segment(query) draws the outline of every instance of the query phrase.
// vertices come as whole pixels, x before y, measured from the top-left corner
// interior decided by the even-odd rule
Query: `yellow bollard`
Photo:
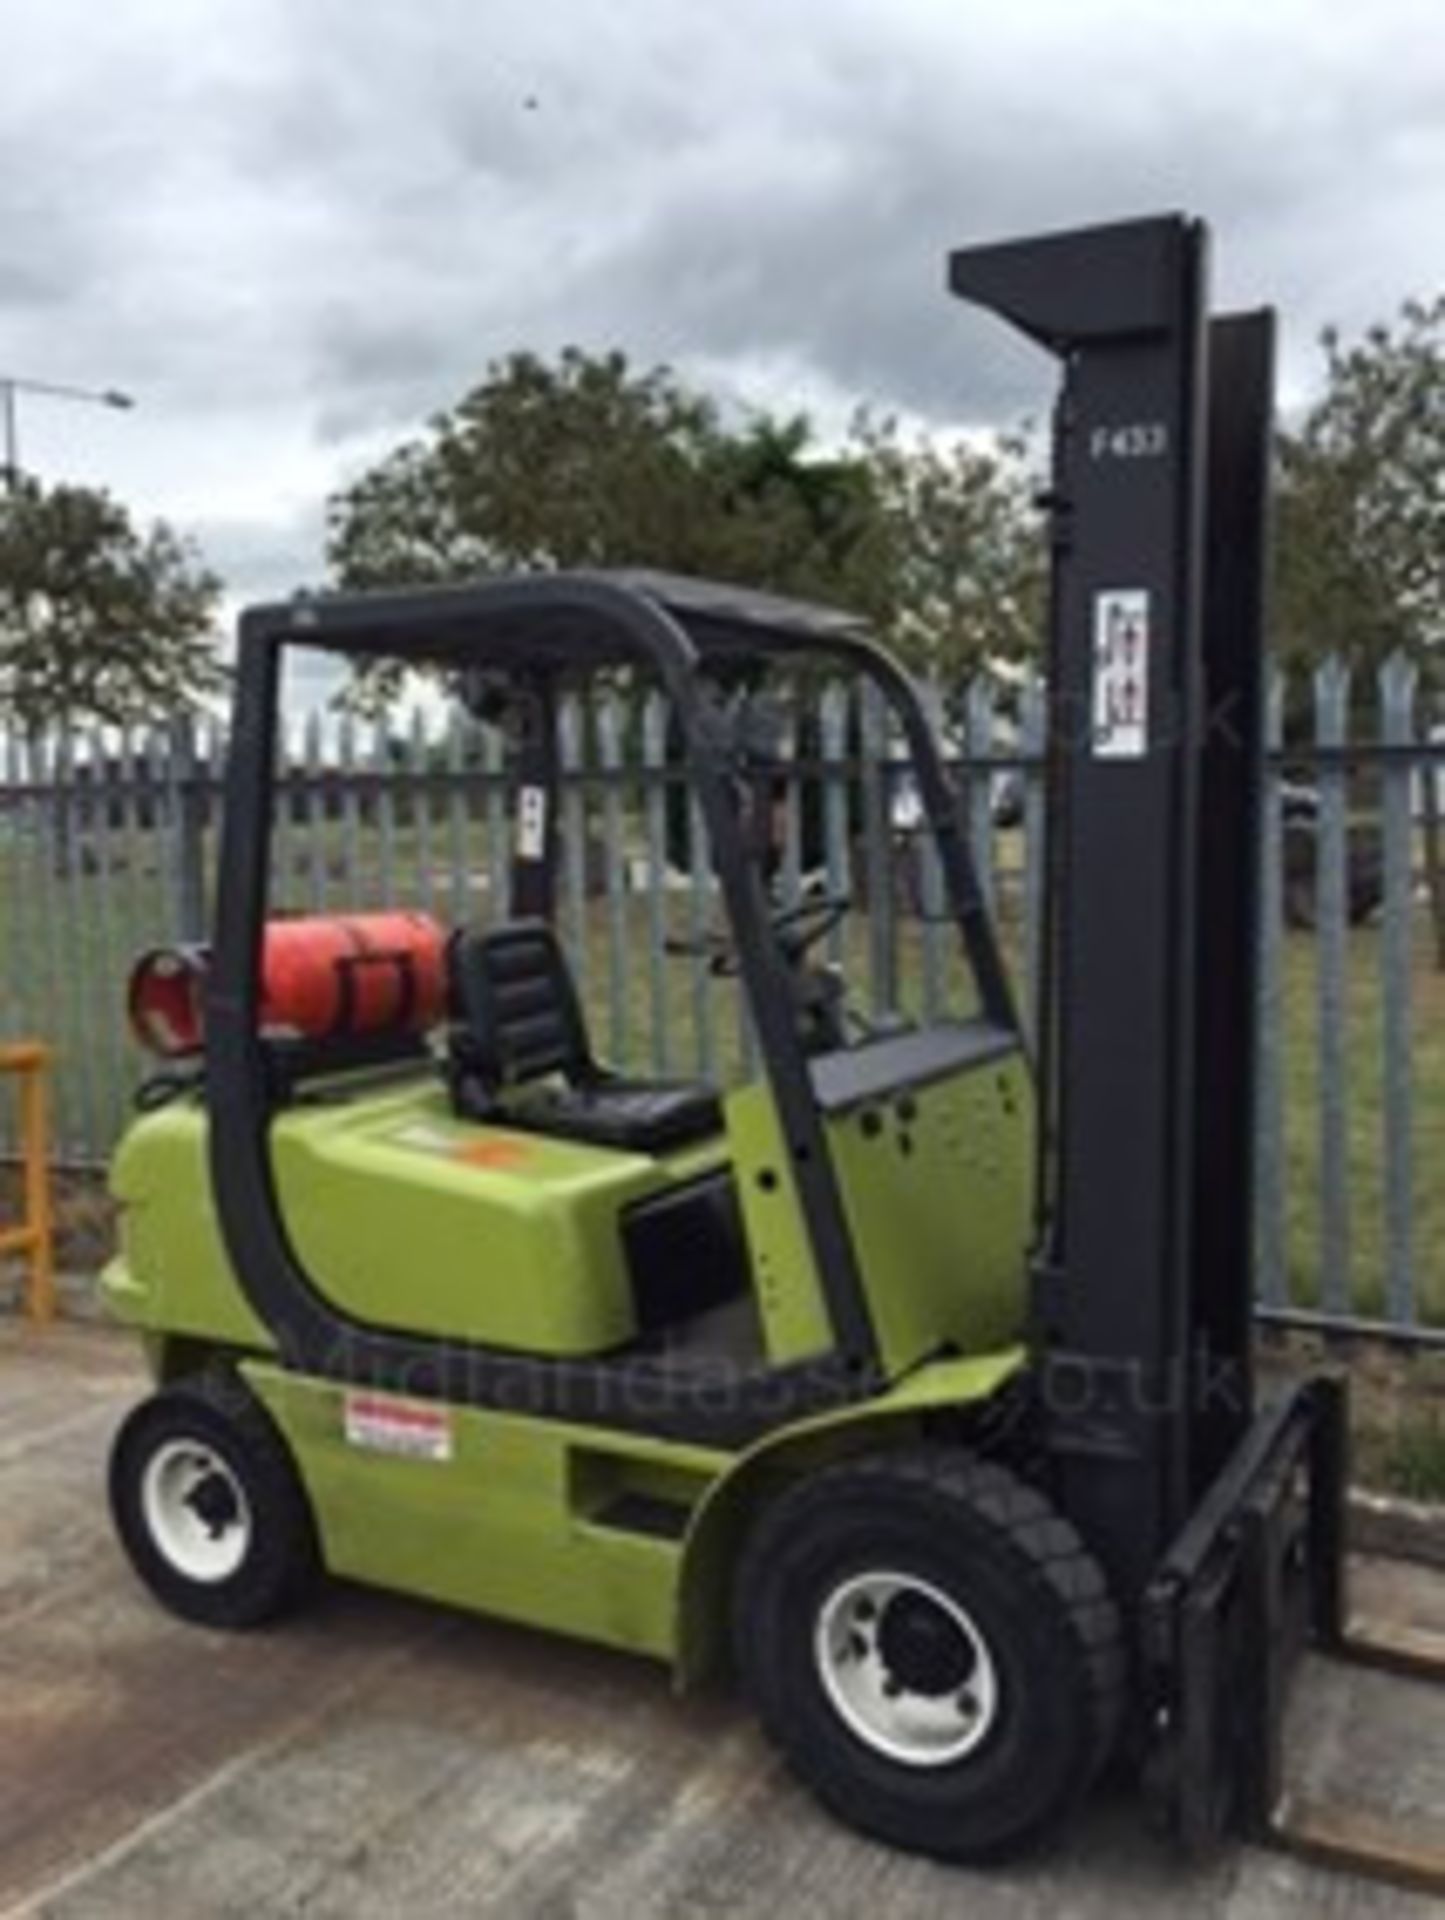
[[[44,1045],[31,1042],[0,1047],[0,1075],[15,1074],[19,1081],[21,1132],[23,1211],[20,1226],[0,1230],[0,1254],[19,1252],[28,1256],[29,1275],[25,1295],[26,1316],[34,1325],[49,1323],[55,1315],[53,1224],[49,1171],[48,1071],[52,1054]]]

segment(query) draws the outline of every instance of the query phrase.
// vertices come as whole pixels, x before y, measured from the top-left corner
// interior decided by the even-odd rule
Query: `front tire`
[[[955,1860],[993,1859],[1040,1839],[1072,1810],[1110,1753],[1121,1717],[1125,1666],[1119,1617],[1097,1564],[1043,1496],[1001,1467],[953,1447],[908,1447],[864,1457],[812,1475],[776,1499],[753,1531],[739,1570],[735,1617],[737,1664],[765,1728],[798,1775],[845,1822],[892,1845]]]
[[[238,1379],[229,1378],[172,1385],[137,1407],[122,1425],[111,1455],[110,1496],[116,1531],[137,1575],[168,1610],[191,1622],[216,1628],[245,1629],[277,1617],[301,1601],[320,1569],[312,1513],[287,1449],[271,1420]]]

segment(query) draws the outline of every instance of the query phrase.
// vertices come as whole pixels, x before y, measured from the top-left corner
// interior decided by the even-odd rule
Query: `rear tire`
[[[272,1421],[239,1380],[228,1378],[173,1384],[134,1410],[120,1429],[110,1459],[110,1499],[117,1532],[137,1575],[164,1606],[187,1621],[216,1628],[246,1629],[290,1611],[305,1595],[319,1574],[320,1558],[310,1508],[289,1453]]]
[[[814,1474],[777,1498],[754,1529],[739,1569],[734,1618],[737,1664],[766,1731],[803,1781],[845,1822],[892,1845],[953,1860],[993,1859],[1040,1839],[1073,1809],[1112,1750],[1122,1713],[1126,1667],[1119,1616],[1098,1565],[1042,1495],[998,1465],[950,1447],[911,1447],[864,1457]]]

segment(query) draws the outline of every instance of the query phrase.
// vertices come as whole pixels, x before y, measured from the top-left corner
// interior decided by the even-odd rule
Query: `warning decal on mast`
[[[1102,590],[1094,598],[1093,646],[1092,750],[1097,758],[1143,758],[1148,748],[1148,677],[1150,594],[1143,588]]]

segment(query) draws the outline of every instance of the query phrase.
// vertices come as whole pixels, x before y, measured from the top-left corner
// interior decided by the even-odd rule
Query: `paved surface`
[[[337,1590],[305,1619],[249,1639],[210,1635],[168,1620],[136,1589],[109,1537],[101,1486],[108,1435],[140,1384],[127,1344],[91,1329],[27,1335],[0,1326],[0,1915],[180,1917],[498,1913],[509,1916],[965,1915],[972,1920],[1135,1916],[1417,1916],[1440,1915],[1440,1905],[1244,1849],[1185,1876],[1140,1835],[1129,1806],[1101,1804],[1047,1861],[980,1876],[873,1848],[828,1822],[782,1774],[738,1707],[722,1696],[673,1702],[662,1674],[647,1664],[362,1592]],[[1424,1828],[1445,1815],[1445,1698],[1388,1678],[1320,1668],[1299,1692],[1293,1737],[1305,1786]],[[1369,1581],[1397,1617],[1445,1628],[1445,1576],[1380,1567]]]

